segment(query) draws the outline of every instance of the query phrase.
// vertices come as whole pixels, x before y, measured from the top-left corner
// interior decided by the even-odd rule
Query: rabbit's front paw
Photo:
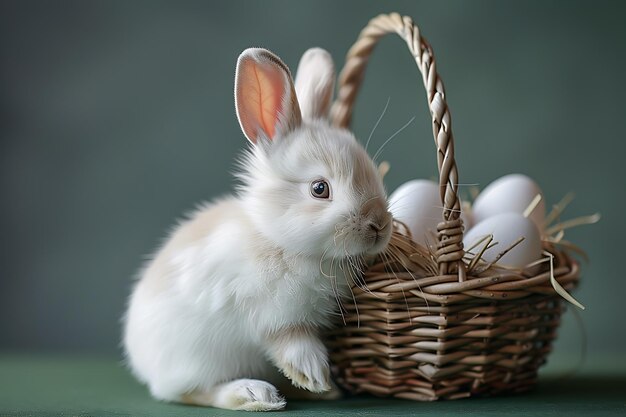
[[[317,393],[325,392],[331,390],[329,368],[327,364],[316,362],[310,358],[306,358],[296,362],[287,362],[280,367],[282,371],[292,382],[295,386]]]
[[[296,326],[283,329],[272,334],[268,338],[268,352],[273,361],[286,377],[297,387],[318,393],[331,390],[330,373],[326,349],[318,337],[314,329],[303,326]]]
[[[280,369],[292,382],[296,386],[314,392],[324,392],[331,389],[330,380],[330,373],[326,351],[322,343],[315,337],[301,337],[284,344],[278,353],[275,357],[276,363]]]

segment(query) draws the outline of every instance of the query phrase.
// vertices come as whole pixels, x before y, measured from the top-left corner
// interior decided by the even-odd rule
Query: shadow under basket
[[[352,393],[364,393],[423,401],[526,391],[534,386],[539,367],[546,362],[563,312],[563,301],[554,289],[552,277],[566,290],[572,290],[578,282],[578,263],[546,239],[543,244],[544,253],[553,258],[551,263],[543,263],[521,270],[486,263],[474,254],[465,252],[462,243],[463,225],[459,217],[458,178],[450,118],[442,82],[437,73],[432,50],[410,18],[392,14],[378,16],[369,23],[348,53],[345,66],[339,78],[340,90],[332,111],[333,122],[338,126],[349,127],[354,102],[370,55],[379,39],[388,33],[396,33],[405,40],[422,75],[432,119],[437,155],[443,212],[436,243],[428,249],[414,243],[402,224],[396,222],[387,255],[376,258],[352,286],[355,299],[344,301],[344,322],[327,335],[332,371],[339,385]]]

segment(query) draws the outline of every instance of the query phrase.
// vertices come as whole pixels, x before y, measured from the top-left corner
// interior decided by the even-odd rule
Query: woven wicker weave
[[[554,340],[562,311],[562,302],[550,282],[549,264],[520,271],[473,261],[462,247],[463,227],[459,216],[458,179],[450,117],[442,81],[437,73],[432,49],[409,17],[392,14],[373,18],[348,53],[345,66],[339,77],[339,95],[332,109],[334,124],[349,127],[354,102],[370,55],[379,39],[389,33],[396,33],[405,40],[422,75],[432,119],[439,171],[439,181],[443,206],[442,221],[438,226],[438,244],[430,250],[413,243],[404,226],[396,222],[390,248],[394,256],[377,258],[363,276],[364,285],[353,285],[354,303],[345,302],[345,323],[330,334],[328,342],[334,376],[341,386],[354,393],[362,392],[418,400],[453,399],[477,395],[524,391],[532,387],[536,381],[538,368],[544,363]],[[553,275],[565,290],[571,289],[578,283],[578,263],[546,241],[543,248],[554,256]]]

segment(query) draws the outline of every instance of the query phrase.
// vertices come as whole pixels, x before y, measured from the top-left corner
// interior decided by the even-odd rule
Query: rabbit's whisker
[[[410,120],[393,134],[384,142],[374,155],[372,159],[376,162],[377,157],[379,156],[386,145],[395,137],[405,129],[415,120],[416,116],[413,116]]]
[[[346,321],[344,313],[344,308],[339,295],[337,281],[337,275],[333,274],[331,278],[331,287],[333,291],[334,296],[342,318],[343,324],[346,325]],[[336,258],[332,258],[331,263],[331,269],[332,269],[335,259]]]
[[[390,97],[388,97],[385,107],[384,107],[382,112],[378,118],[373,128],[370,133],[366,142],[365,149],[367,151],[370,141],[374,133],[380,122],[384,116],[390,103]]]
[[[357,327],[360,327],[360,318],[358,306],[355,295],[350,284],[346,278],[346,282],[348,286],[353,302],[357,319]],[[344,266],[344,270],[347,270],[347,273],[354,284],[357,285],[353,277],[351,268],[348,266]]]
[[[326,255],[331,246],[329,245],[327,245],[320,258],[319,265],[319,269],[321,274],[328,278],[331,278],[331,275],[326,274],[323,269],[323,262]],[[331,263],[331,270],[332,268],[332,261]],[[332,273],[332,270],[329,272]]]
[[[404,264],[400,259],[400,257],[390,248],[389,247],[388,250],[389,256],[396,260],[411,277],[416,283],[420,292],[420,293],[424,294],[422,289],[418,282],[416,277],[413,274]],[[424,296],[424,299],[427,309],[429,309],[429,305],[428,301]]]

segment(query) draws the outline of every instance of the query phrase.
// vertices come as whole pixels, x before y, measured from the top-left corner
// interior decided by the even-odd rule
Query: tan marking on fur
[[[252,388],[248,386],[239,387],[240,389],[231,390],[225,394],[224,392],[216,393],[215,388],[219,391],[224,389],[223,385],[215,387],[210,391],[195,390],[181,396],[179,402],[190,405],[203,406],[209,406],[232,410],[253,411],[271,411],[283,409],[285,405],[284,398],[279,395],[275,387],[269,383],[264,381],[256,381],[267,385],[267,387],[271,387],[270,397],[268,398],[258,391],[254,393]]]
[[[367,190],[375,186],[375,184],[371,184],[372,174],[379,175],[378,172],[373,165],[368,155],[360,149],[355,154],[356,160],[353,172],[353,184],[355,189],[359,190]]]
[[[386,201],[379,197],[375,197],[367,200],[361,209],[362,216],[369,218],[377,224],[381,229],[385,227],[389,221],[387,214],[386,207]]]
[[[284,328],[271,333],[267,336],[267,340],[271,342],[276,349],[277,347],[277,353],[283,353],[286,348],[293,340],[303,336],[307,337],[313,335],[317,336],[318,332],[315,328],[302,324],[300,325],[296,325]]]
[[[200,406],[204,406],[206,407],[211,406],[211,402],[205,393],[200,393],[196,391],[192,391],[194,392],[183,394],[178,402],[188,405]]]
[[[261,249],[254,252],[256,256],[257,265],[264,266],[264,271],[269,272],[286,268],[292,270],[292,266],[285,258],[284,250],[274,245],[264,237],[258,235],[254,237],[254,242],[250,242],[250,244]]]
[[[185,249],[193,245],[198,241],[208,236],[229,218],[232,218],[236,212],[240,211],[237,201],[233,199],[223,200],[198,211],[193,215],[191,219],[184,222],[176,230],[169,240],[157,253],[152,261],[144,272],[140,284],[144,290],[154,294],[160,293],[169,287],[168,283],[171,265],[166,261],[173,258],[174,253]]]
[[[292,131],[299,127],[302,123],[302,118],[299,103],[298,103],[294,85],[290,75],[289,74],[290,84],[290,99],[291,117],[288,123],[288,131]]]

